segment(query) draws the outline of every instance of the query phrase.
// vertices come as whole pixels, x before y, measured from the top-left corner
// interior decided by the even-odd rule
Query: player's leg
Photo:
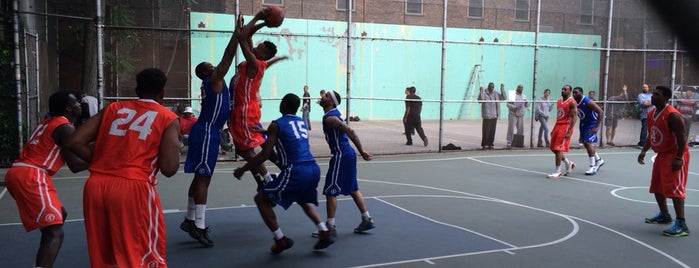
[[[206,225],[206,221],[205,217],[206,211],[206,206],[208,198],[208,188],[211,181],[211,177],[200,174],[195,174],[189,188],[187,210],[184,221],[180,224],[180,229],[188,233],[193,238],[201,243],[205,247],[213,247],[213,241],[208,236],[209,229]]]
[[[41,236],[40,245],[36,257],[36,267],[52,267],[55,260],[61,247],[62,243],[64,239],[64,234],[62,224],[58,225],[53,225],[45,227],[41,229]]]
[[[421,125],[421,119],[419,118],[413,120],[414,122],[413,121],[414,128],[423,142],[423,145],[426,146],[428,145],[428,140]]]
[[[252,173],[255,180],[257,184],[257,191],[259,192],[267,181],[273,179],[269,173],[263,163],[257,166],[249,168],[251,173]],[[240,149],[236,148],[237,154],[241,156],[245,161],[249,161],[256,155],[253,148],[247,149]],[[265,178],[267,176],[270,178]]]
[[[362,221],[354,230],[355,233],[361,233],[371,229],[375,228],[374,222],[366,206],[362,193],[358,190],[351,193],[351,196],[355,204],[359,210],[361,214]]]

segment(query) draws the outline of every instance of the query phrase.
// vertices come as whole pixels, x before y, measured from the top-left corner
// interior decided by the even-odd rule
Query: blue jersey
[[[584,96],[581,101],[578,105],[578,116],[580,120],[580,129],[587,128],[591,127],[596,125],[598,120],[598,113],[588,107],[590,100],[587,96]]]
[[[326,127],[324,123],[323,127],[323,131],[331,152],[333,155],[346,154],[351,152],[351,154],[355,154],[354,150],[351,146],[347,134],[338,129]],[[339,111],[335,108],[327,112],[323,117],[324,122],[326,118],[334,116],[337,117],[342,121],[344,121]]]
[[[218,95],[212,88],[210,78],[205,78],[202,82],[201,88],[202,108],[196,124],[204,124],[205,128],[220,130],[229,118],[230,114],[230,93],[228,87],[223,82],[223,91]]]
[[[275,121],[279,127],[279,135],[278,135],[275,147],[277,156],[281,167],[288,167],[292,165],[307,162],[314,162],[315,160],[310,150],[308,136],[308,132],[303,119],[294,115],[288,114],[279,118]]]

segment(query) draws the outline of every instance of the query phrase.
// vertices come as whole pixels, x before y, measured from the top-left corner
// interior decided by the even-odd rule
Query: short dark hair
[[[416,88],[413,86],[408,87],[407,89],[411,94],[415,94],[416,92]]]
[[[292,93],[287,93],[282,99],[280,106],[280,112],[287,114],[288,113],[296,113],[300,105],[300,99],[297,95]]]
[[[136,80],[137,84],[136,89],[137,93],[149,96],[154,96],[163,91],[165,85],[167,81],[167,77],[160,69],[154,68],[149,68],[143,70],[136,75]]]
[[[582,88],[578,86],[577,86],[572,89],[574,90],[578,90],[582,93],[584,93],[583,88]]]
[[[77,98],[72,91],[68,90],[61,90],[52,94],[49,98],[49,113],[53,116],[59,116],[65,114],[66,109],[64,108],[72,104],[71,101],[71,96],[77,100]]]
[[[268,60],[272,58],[276,55],[277,51],[277,46],[273,43],[270,41],[265,41],[262,43],[266,46],[268,54],[269,54],[267,59],[264,60]]]
[[[200,62],[195,68],[195,74],[198,78],[203,80],[205,78],[204,73],[206,70],[203,68],[210,63],[206,62]]]
[[[656,86],[656,90],[660,91],[661,95],[667,100],[669,100],[672,96],[672,91],[669,87],[663,86]]]

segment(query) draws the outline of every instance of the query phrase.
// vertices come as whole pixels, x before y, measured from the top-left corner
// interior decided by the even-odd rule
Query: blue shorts
[[[194,124],[190,132],[188,140],[188,149],[184,169],[185,173],[195,173],[195,174],[209,177],[213,176],[213,174],[219,151],[220,131],[215,129],[206,128],[204,124]]]
[[[301,204],[310,203],[318,205],[317,192],[317,188],[320,177],[320,168],[314,160],[313,162],[300,163],[294,164],[287,168],[283,169],[276,179],[266,184],[263,189],[262,192],[268,199],[278,204],[286,210],[295,202]]]
[[[584,143],[594,143],[598,142],[597,132],[593,133],[592,130],[594,127],[594,125],[590,125],[588,126],[584,126],[580,128],[581,136],[581,141]]]
[[[323,190],[323,195],[328,196],[349,195],[358,190],[357,173],[357,160],[355,150],[348,150],[337,155],[333,155],[329,163],[328,173],[326,174],[325,183]]]

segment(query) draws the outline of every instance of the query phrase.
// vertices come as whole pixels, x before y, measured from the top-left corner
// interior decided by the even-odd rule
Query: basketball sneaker
[[[645,218],[645,223],[656,224],[668,224],[673,222],[672,218],[670,214],[666,214],[662,212],[659,212],[657,215],[651,218]]]
[[[663,231],[664,236],[678,237],[683,236],[688,236],[689,234],[689,230],[685,223],[685,221],[680,219],[677,219],[674,225],[668,229]]]
[[[326,225],[329,230],[332,237],[337,237],[337,234],[336,225],[333,225],[326,223]],[[315,238],[319,237],[319,231],[317,230],[312,233],[312,237],[316,237]]]
[[[205,247],[213,247],[214,245],[213,241],[209,239],[208,234],[211,231],[208,227],[204,229],[199,229],[201,228],[196,227],[194,220],[190,220],[185,218],[185,220],[180,224],[180,229],[186,232],[193,238],[203,245]]]
[[[597,172],[605,163],[605,161],[601,158],[597,160],[596,161],[595,163],[596,169]]]
[[[572,171],[575,167],[576,166],[575,163],[573,161],[569,161],[568,165],[567,163],[566,166],[566,171],[562,174],[565,176],[567,176],[571,170]]]
[[[270,249],[272,254],[275,255],[279,254],[285,250],[289,249],[293,246],[294,242],[293,240],[285,236],[278,240],[274,238],[274,243],[271,247]]]
[[[552,179],[557,179],[561,178],[562,174],[561,172],[555,172],[551,174],[549,174],[548,173],[547,178]]]
[[[312,249],[316,250],[322,249],[326,248],[335,242],[331,237],[331,231],[329,230],[327,231],[320,231],[319,234],[319,239]]]
[[[591,165],[587,171],[585,171],[586,176],[587,175],[592,175],[596,174],[597,170],[597,167],[593,165],[592,167]]]
[[[375,228],[375,226],[372,218],[364,219],[363,217],[362,221],[354,230],[355,233],[362,233],[368,230]]]

